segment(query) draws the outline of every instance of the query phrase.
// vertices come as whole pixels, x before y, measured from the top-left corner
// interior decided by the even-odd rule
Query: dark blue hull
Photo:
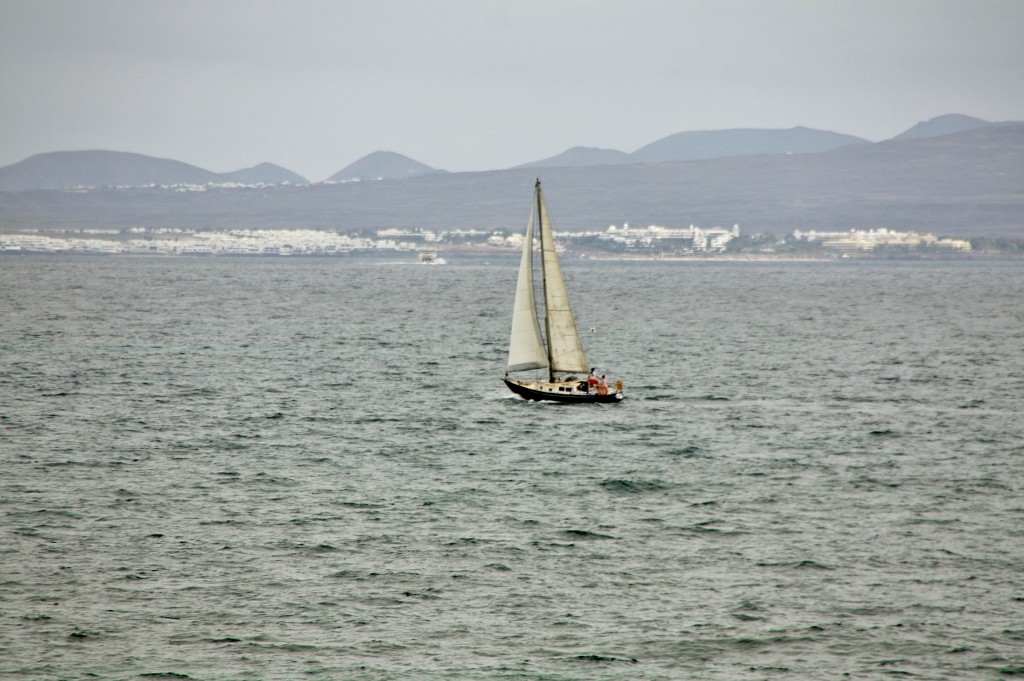
[[[555,401],[565,403],[585,404],[590,403],[619,403],[625,396],[620,392],[610,391],[606,394],[601,394],[596,391],[583,393],[575,389],[578,381],[552,383],[532,381],[517,381],[505,378],[504,382],[514,393],[524,398],[535,401]]]

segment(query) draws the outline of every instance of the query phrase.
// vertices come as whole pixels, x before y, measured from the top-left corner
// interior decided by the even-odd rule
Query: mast
[[[544,220],[547,212],[543,210],[541,184],[538,177],[535,186],[535,195],[537,203],[536,207],[538,219],[538,237],[541,249],[542,280],[545,302],[545,337],[548,357],[549,381],[554,383],[555,377],[555,367],[553,355],[553,345],[551,331],[551,318],[549,306],[547,260],[545,255]],[[550,229],[550,220],[547,227]]]

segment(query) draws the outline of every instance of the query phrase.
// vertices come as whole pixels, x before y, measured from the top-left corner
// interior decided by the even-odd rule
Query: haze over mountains
[[[631,153],[576,147],[554,157],[512,169],[475,173],[446,173],[392,152],[376,152],[339,171],[323,184],[310,185],[291,172],[270,164],[221,175],[179,162],[115,152],[57,152],[35,156],[0,170],[0,230],[24,228],[170,226],[197,229],[314,227],[347,231],[387,227],[518,229],[524,221],[530,186],[541,168],[557,228],[566,230],[601,229],[612,223],[680,225],[740,224],[745,232],[886,227],[950,234],[1024,235],[1024,123],[993,123],[954,114],[918,124],[893,140],[877,143],[837,133],[806,129],[708,131],[674,134]],[[68,187],[119,187],[150,186],[134,190],[42,191]],[[159,185],[205,185],[202,191],[172,191]],[[217,186],[232,183],[261,186],[247,190]],[[285,181],[292,186],[267,187]]]
[[[307,179],[291,171],[270,163],[227,173],[216,173],[179,161],[115,151],[58,151],[39,154],[0,169],[0,191],[17,191],[87,187],[118,187],[187,184],[311,184]],[[579,167],[654,162],[672,162],[773,154],[818,153],[848,146],[870,144],[866,139],[834,132],[797,127],[790,129],[739,129],[681,132],[653,142],[631,153],[616,150],[576,147],[553,157],[517,166],[522,168]],[[360,159],[327,178],[326,182],[371,181],[385,179],[400,179],[448,171],[436,169],[394,152],[378,150]],[[893,139],[920,139],[1009,123],[995,123],[959,114],[950,114],[917,124]]]

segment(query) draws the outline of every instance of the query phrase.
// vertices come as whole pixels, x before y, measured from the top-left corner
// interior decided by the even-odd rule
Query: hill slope
[[[913,127],[892,139],[899,140],[921,139],[968,131],[993,125],[993,123],[982,119],[960,114],[948,114],[917,123]]]
[[[265,162],[252,167],[226,173],[218,174],[221,181],[235,182],[243,184],[286,184],[301,185],[310,184],[307,179],[278,165]]]
[[[631,155],[634,159],[646,162],[670,162],[768,154],[817,153],[847,146],[867,144],[868,140],[844,134],[801,127],[783,130],[745,129],[682,132],[669,136],[640,148]]]
[[[550,158],[517,166],[519,168],[583,167],[589,166],[612,165],[638,162],[631,155],[621,151],[578,146],[570,149],[560,154]]]
[[[432,168],[398,153],[386,151],[376,151],[351,164],[328,178],[327,182],[341,182],[364,181],[415,177],[421,175],[441,173],[447,172]]]
[[[21,191],[31,189],[60,189],[72,187],[127,186],[142,186],[152,184],[201,184],[217,181],[217,174],[182,162],[125,152],[95,150],[91,151],[61,151],[35,155],[15,164],[0,168],[0,191]]]
[[[151,185],[176,185],[232,182],[248,184],[279,184],[285,182],[296,184],[309,184],[304,178],[276,165],[264,163],[251,168],[220,174],[178,161],[125,152],[98,150],[85,151],[64,151],[39,154],[0,169],[0,191],[23,191],[39,189],[63,189],[81,187],[141,187]]]

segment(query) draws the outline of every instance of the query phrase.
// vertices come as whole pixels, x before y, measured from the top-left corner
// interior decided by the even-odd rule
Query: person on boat
[[[595,371],[596,373],[596,368],[592,368],[587,382],[588,382],[590,388],[597,388],[599,381],[596,376]]]
[[[597,388],[598,394],[603,395],[608,395],[608,384],[606,378],[606,376],[602,374]]]

